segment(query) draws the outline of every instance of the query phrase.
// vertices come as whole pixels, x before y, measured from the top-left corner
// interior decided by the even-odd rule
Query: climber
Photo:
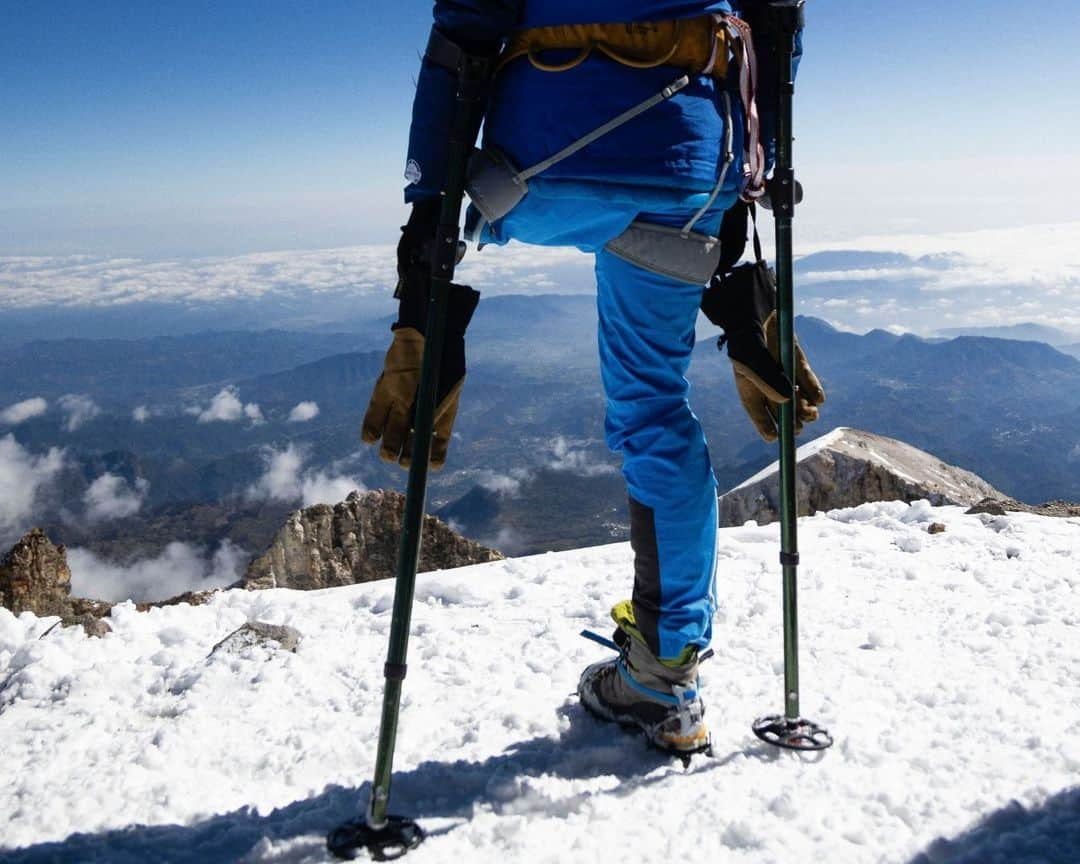
[[[634,570],[633,597],[613,606],[619,657],[587,667],[577,688],[584,707],[605,719],[641,728],[655,746],[684,755],[709,745],[698,686],[698,657],[711,638],[715,607],[717,488],[702,427],[688,404],[687,372],[706,285],[711,283],[704,307],[726,330],[741,397],[763,437],[774,437],[775,405],[792,397],[793,389],[777,365],[768,294],[729,296],[744,282],[724,280],[735,261],[721,254],[721,222],[730,209],[735,225],[745,225],[746,209],[762,198],[773,151],[773,100],[778,81],[770,58],[768,2],[751,0],[435,0],[433,27],[416,88],[405,173],[411,213],[398,245],[399,312],[385,366],[363,421],[362,440],[379,444],[381,457],[409,465],[411,408],[423,346],[431,241],[438,222],[458,64],[464,55],[489,57],[492,73],[475,126],[483,119],[483,140],[468,166],[466,233],[480,245],[502,245],[512,239],[533,244],[576,247],[595,256],[601,373],[606,399],[605,433],[608,446],[621,455],[628,494]],[[464,333],[480,296],[468,286],[453,285],[451,289],[430,464],[437,468],[445,461],[464,377]],[[824,394],[800,354],[798,418],[813,421]]]

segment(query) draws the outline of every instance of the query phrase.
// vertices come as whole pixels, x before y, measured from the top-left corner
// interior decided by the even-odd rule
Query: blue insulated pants
[[[663,659],[677,658],[687,646],[704,647],[710,641],[715,599],[714,571],[717,522],[716,485],[701,424],[689,408],[687,372],[694,343],[694,329],[704,285],[692,285],[644,270],[604,250],[604,244],[635,220],[668,226],[684,226],[708,195],[614,185],[585,190],[592,196],[567,194],[564,184],[546,184],[538,177],[523,200],[503,220],[487,229],[485,242],[504,243],[511,239],[544,245],[571,245],[596,254],[599,356],[606,401],[605,429],[608,446],[623,457],[623,472],[630,498],[631,538],[635,560],[633,603],[636,623],[653,653]],[[736,192],[726,189],[693,230],[714,234]]]
[[[714,576],[717,522],[716,484],[703,431],[688,402],[689,385],[685,377],[694,344],[694,328],[703,288],[643,270],[600,248],[596,254],[601,375],[607,399],[605,429],[608,447],[623,456],[623,471],[630,499],[631,531],[635,555],[634,616],[652,651],[662,659],[676,658],[688,646],[705,647],[711,638],[711,621],[715,608]],[[676,221],[642,215],[643,221],[662,222]]]

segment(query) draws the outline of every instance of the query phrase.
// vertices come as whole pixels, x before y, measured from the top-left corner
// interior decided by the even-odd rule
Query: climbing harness
[[[648,69],[663,65],[681,67],[694,74],[710,75],[718,79],[725,79],[728,63],[728,42],[731,36],[719,15],[706,15],[693,18],[651,22],[559,25],[526,29],[513,34],[500,57],[497,70],[519,57],[526,57],[535,68],[547,72],[560,72],[576,68],[595,52],[625,66],[640,69]],[[569,60],[542,59],[544,53],[577,51]]]

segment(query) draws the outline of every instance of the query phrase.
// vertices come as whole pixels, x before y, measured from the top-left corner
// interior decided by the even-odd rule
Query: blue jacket
[[[484,125],[483,139],[498,146],[519,169],[535,164],[617,114],[655,94],[681,74],[671,66],[645,70],[627,68],[601,57],[592,57],[570,71],[554,73],[537,70],[523,57],[505,65],[490,89]],[[725,133],[717,82],[707,76],[696,76],[685,90],[549,169],[542,175],[544,184],[572,184],[576,189],[626,187],[675,193],[708,193],[716,184],[722,161],[721,143]],[[494,50],[514,29],[555,24],[661,20],[732,11],[751,21],[768,3],[764,0],[496,0],[434,0],[434,24],[452,40],[476,50]],[[436,196],[445,175],[446,144],[454,110],[452,72],[424,60],[418,80],[409,141],[406,202]],[[767,55],[759,60],[759,111],[773,104],[775,62]],[[739,104],[734,80],[726,85],[735,105]],[[734,170],[725,184],[734,191],[739,178]],[[767,115],[762,126],[767,143],[772,126]],[[741,136],[741,117],[736,132]]]

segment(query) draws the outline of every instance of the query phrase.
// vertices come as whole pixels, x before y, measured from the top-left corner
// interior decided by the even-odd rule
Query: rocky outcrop
[[[985,498],[1003,499],[1007,497],[973,473],[945,463],[930,454],[897,440],[851,428],[839,427],[826,435],[799,448],[796,455],[797,466],[798,514],[802,516],[825,510],[855,506],[867,502],[891,500],[911,501],[925,499],[936,505],[954,504],[971,505]],[[741,525],[750,519],[764,525],[779,519],[779,464],[774,464],[720,497],[720,522],[722,526]]]
[[[241,584],[248,589],[276,588],[318,589],[394,577],[404,509],[404,496],[388,489],[364,493],[354,492],[344,501],[332,506],[320,504],[294,512],[279,532],[267,552],[250,564]],[[462,537],[434,517],[425,515],[419,568],[421,572],[469,565],[503,558],[498,552]]]
[[[72,614],[70,595],[71,574],[67,563],[65,546],[53,544],[42,529],[34,528],[16,543],[0,562],[0,604],[17,614],[28,610],[39,616],[66,616]]]
[[[1008,512],[1023,512],[1037,515],[1066,518],[1080,517],[1080,503],[1069,502],[1061,500],[1056,500],[1037,505],[1030,505],[1005,497],[994,498],[988,497],[979,501],[966,511],[967,515],[984,513],[994,515],[1004,515]]]

